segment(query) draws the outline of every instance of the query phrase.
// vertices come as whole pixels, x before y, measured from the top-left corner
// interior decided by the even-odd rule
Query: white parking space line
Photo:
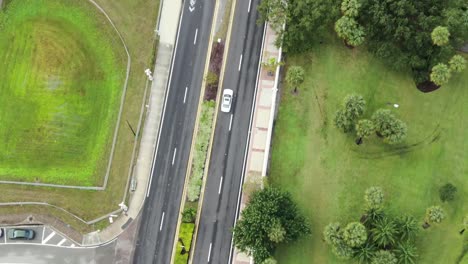
[[[250,13],[251,5],[251,0],[249,0],[248,13]]]
[[[176,149],[175,147],[172,161],[172,165],[174,165],[176,155],[177,151],[177,147]]]
[[[44,237],[45,229],[47,228],[43,227],[43,229],[41,241],[45,240],[44,239]]]
[[[163,212],[161,220],[161,222],[159,230],[161,231],[162,229],[163,224],[164,220],[165,212]]]
[[[229,126],[229,131],[231,131],[232,126],[233,114],[231,114]]]
[[[238,71],[242,70],[241,69],[242,63],[242,59],[243,55],[241,54],[240,58]]]
[[[65,241],[66,243],[66,239],[64,237],[57,245],[57,246],[61,246]]]
[[[183,102],[185,105],[187,93],[188,91],[188,87],[186,87],[185,90]]]
[[[42,240],[42,244],[45,244],[46,243],[56,234],[54,230],[53,232],[49,234],[46,238]]]
[[[223,177],[221,177],[220,181],[218,194],[222,193],[221,192],[222,185],[223,179]]]
[[[208,255],[207,262],[210,262],[211,253],[212,247],[212,243],[210,243]]]
[[[197,41],[198,28],[197,28],[195,32],[194,43],[195,46]]]

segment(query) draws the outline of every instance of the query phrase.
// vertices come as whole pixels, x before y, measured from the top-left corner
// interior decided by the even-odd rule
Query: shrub
[[[196,216],[197,212],[195,208],[186,208],[182,213],[182,222],[187,223],[194,223],[195,221]]]
[[[343,232],[343,239],[348,246],[352,247],[356,247],[361,245],[364,244],[367,239],[367,231],[364,225],[358,222],[353,222],[348,224],[345,228]]]
[[[426,217],[427,221],[435,223],[440,223],[445,217],[445,211],[439,206],[432,206],[426,209]]]
[[[381,208],[381,207],[383,204],[384,200],[384,196],[382,188],[374,186],[369,188],[365,191],[365,200],[368,208]]]
[[[335,223],[330,223],[324,228],[323,235],[325,242],[330,245],[335,245],[343,241],[343,239],[341,231],[341,224],[338,222],[333,222]]]
[[[393,253],[389,251],[383,250],[379,250],[381,251],[376,252],[373,258],[372,259],[371,264],[397,264],[397,259]]]
[[[457,191],[457,189],[453,184],[449,183],[448,183],[439,188],[439,196],[442,202],[451,201],[455,198],[455,195]]]

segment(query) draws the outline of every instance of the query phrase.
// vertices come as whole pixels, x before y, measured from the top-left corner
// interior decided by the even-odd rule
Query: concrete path
[[[136,189],[130,196],[128,207],[128,211],[115,219],[113,224],[101,231],[88,234],[83,239],[83,245],[94,245],[103,243],[113,239],[120,235],[130,222],[137,217],[144,204],[148,183],[150,176],[156,142],[160,124],[167,84],[167,82],[179,19],[181,4],[181,0],[169,0],[163,2],[159,30],[160,41],[159,43],[156,64],[154,69],[153,82],[147,82],[151,85],[149,102],[146,106],[147,110],[141,138],[140,146],[132,177],[136,180]]]
[[[275,116],[276,100],[276,96],[278,89],[279,67],[277,68],[275,73],[271,74],[262,66],[260,72],[257,91],[255,108],[253,117],[251,134],[247,158],[244,183],[251,182],[258,182],[259,178],[266,176],[269,157],[269,152],[271,141],[273,121]],[[274,45],[276,37],[275,33],[267,24],[265,35],[262,58],[262,63],[273,57],[277,59],[277,61],[281,61],[281,51]],[[240,252],[235,249],[231,263],[240,264],[254,263],[250,257]],[[248,201],[247,195],[243,192],[241,200],[240,212],[242,211]]]

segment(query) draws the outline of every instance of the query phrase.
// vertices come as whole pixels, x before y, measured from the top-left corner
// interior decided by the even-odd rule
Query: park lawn
[[[100,26],[105,21],[90,4],[67,0],[62,1],[27,0],[23,1],[11,1],[5,11],[0,14],[0,62],[0,94],[0,144],[4,147],[0,148],[0,178],[4,180],[92,186],[101,185],[107,162],[113,130],[118,112],[125,74],[124,69],[125,65],[124,50],[112,28]]]
[[[1,202],[15,202],[19,201],[46,202],[63,208],[87,220],[91,220],[108,213],[119,208],[118,204],[122,201],[128,177],[134,143],[134,136],[126,122],[120,122],[116,147],[106,189],[102,191],[90,191],[43,187],[22,186],[7,184],[0,184]],[[122,35],[129,49],[131,60],[131,70],[128,84],[128,88],[125,98],[122,116],[122,120],[126,120],[136,129],[139,118],[147,78],[142,74],[151,64],[154,41],[154,29],[157,19],[159,0],[124,0],[120,1],[106,0],[95,0],[99,5],[106,11]],[[47,214],[47,207],[38,206],[24,207],[16,207],[0,207],[1,214]],[[69,223],[72,227],[81,232],[88,232],[96,229],[96,227],[69,221],[67,214],[55,213],[51,210],[52,214],[62,221]],[[72,0],[84,5],[86,1]],[[102,27],[109,27],[108,22],[101,24]]]
[[[330,263],[351,263],[337,260],[322,240],[322,231],[325,225],[332,221],[348,222],[359,220],[363,212],[363,193],[369,186],[382,186],[385,192],[387,209],[393,214],[407,213],[415,216],[422,224],[426,208],[435,204],[442,205],[448,214],[444,222],[420,233],[417,243],[420,256],[417,263],[468,263],[467,257],[461,262],[456,262],[462,251],[463,237],[458,234],[464,216],[468,211],[468,142],[466,138],[468,131],[468,70],[453,76],[449,84],[431,93],[425,94],[418,91],[407,73],[390,69],[362,49],[348,49],[336,40],[328,40],[324,44],[316,45],[309,53],[288,57],[287,65],[302,65],[306,71],[306,79],[296,95],[291,92],[293,88],[284,87],[275,127],[269,176],[272,185],[281,187],[290,191],[311,224],[313,234],[298,242],[278,249],[275,256],[279,263],[289,264]],[[368,106],[364,118],[368,118],[377,108],[393,108],[386,103],[398,103],[400,107],[391,111],[408,124],[408,138],[403,144],[392,146],[386,145],[374,136],[358,147],[354,142],[355,136],[339,132],[333,125],[333,116],[343,98],[354,91],[364,96]],[[438,188],[448,182],[454,183],[458,189],[455,200],[449,203],[441,203],[438,196]]]
[[[187,264],[190,250],[193,236],[194,228],[194,224],[192,223],[181,223],[179,233],[179,240],[177,243],[175,250],[175,255],[174,264]],[[186,250],[186,253],[182,255],[181,252],[182,243],[179,241],[182,240]]]

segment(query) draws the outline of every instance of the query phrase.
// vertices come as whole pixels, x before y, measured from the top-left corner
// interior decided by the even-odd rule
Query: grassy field
[[[363,193],[366,188],[376,185],[384,188],[387,208],[394,214],[401,212],[413,215],[423,223],[425,209],[432,204],[441,204],[447,212],[447,217],[444,222],[420,233],[417,243],[420,255],[417,263],[468,263],[468,256],[458,262],[463,246],[463,236],[458,234],[464,216],[468,211],[468,139],[468,119],[468,70],[453,76],[449,84],[432,93],[424,94],[417,90],[408,74],[394,71],[386,67],[379,61],[360,49],[350,50],[337,41],[330,40],[324,44],[315,46],[310,53],[288,58],[288,65],[302,65],[306,70],[306,81],[297,95],[291,93],[292,89],[286,86],[283,90],[273,141],[270,180],[274,186],[280,186],[291,192],[312,225],[312,235],[295,244],[281,247],[276,254],[279,263],[289,264],[330,263],[347,263],[336,259],[322,240],[322,231],[325,225],[332,221],[349,222],[360,218],[363,212]],[[401,108],[391,110],[408,125],[408,138],[404,144],[393,146],[385,145],[375,137],[367,140],[359,147],[354,142],[355,136],[342,134],[333,125],[333,116],[343,98],[352,91],[363,95],[369,105],[364,117],[369,117],[377,108],[391,108],[386,103],[399,103]],[[458,189],[455,201],[448,203],[441,203],[438,196],[438,188],[448,182],[454,183]]]
[[[118,111],[121,93],[125,77],[125,62],[123,46],[110,26],[99,26],[106,21],[87,3],[67,0],[62,1],[27,0],[25,1],[12,1],[0,18],[0,62],[0,94],[0,144],[4,147],[0,148],[0,178],[6,180],[76,185],[101,185],[108,158],[108,152]]]
[[[116,209],[121,201],[124,192],[131,160],[134,139],[134,135],[127,125],[126,120],[136,129],[138,123],[146,80],[144,69],[150,67],[154,38],[154,29],[159,6],[159,0],[124,0],[120,1],[106,0],[95,0],[99,5],[106,11],[122,35],[128,47],[132,59],[130,76],[122,116],[123,122],[120,123],[116,147],[107,187],[105,191],[86,191],[51,188],[10,185],[0,184],[1,202],[22,201],[32,201],[47,202],[64,208],[86,220],[90,220]],[[38,206],[34,209],[18,207],[13,210],[6,206],[0,210],[3,214],[14,213],[14,214],[33,213],[44,214],[44,208]],[[93,230],[94,226],[85,226],[78,223],[72,223],[73,227],[83,232]],[[62,214],[55,214],[58,218],[66,221],[67,217]],[[85,5],[86,1],[72,0]],[[108,23],[100,24],[100,27],[108,27]]]

